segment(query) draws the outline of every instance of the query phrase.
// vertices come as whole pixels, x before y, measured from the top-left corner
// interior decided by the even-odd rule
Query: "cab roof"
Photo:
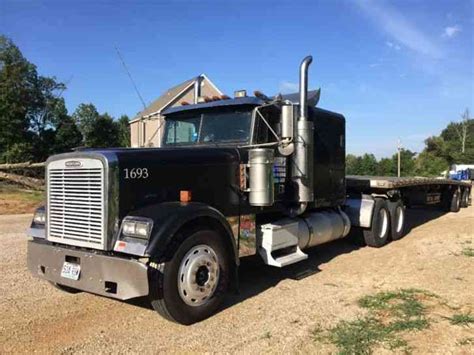
[[[259,106],[268,102],[263,99],[253,96],[246,97],[225,99],[202,103],[171,107],[161,112],[164,116],[177,113],[216,107],[235,106],[244,105]],[[307,100],[308,98],[308,105],[312,107],[317,105],[319,101],[320,90],[308,91]],[[299,104],[299,93],[281,95],[281,99],[290,101],[294,104]],[[272,100],[276,97],[271,97],[268,99]]]
[[[259,98],[255,97],[244,97],[240,98],[226,99],[221,100],[202,103],[194,104],[172,107],[163,111],[162,114],[167,115],[173,114],[181,112],[186,112],[194,110],[199,110],[209,108],[218,107],[233,106],[248,105],[257,106],[261,105],[265,103],[265,101]]]

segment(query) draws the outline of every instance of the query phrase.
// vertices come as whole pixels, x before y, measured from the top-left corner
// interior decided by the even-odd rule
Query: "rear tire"
[[[380,198],[376,198],[373,213],[371,227],[363,230],[363,234],[365,242],[368,246],[374,247],[378,248],[383,246],[387,243],[389,239],[390,229],[390,213],[387,204],[385,200]]]
[[[158,270],[150,268],[149,280],[150,288],[150,299],[152,307],[162,316],[171,321],[188,325],[204,320],[214,314],[223,301],[229,287],[230,259],[222,241],[222,237],[216,232],[212,230],[199,230],[191,234],[180,243],[170,260],[163,263],[163,267]]]
[[[448,211],[456,213],[459,212],[461,205],[461,200],[460,191],[458,188],[457,190],[453,192],[450,196],[450,198],[448,201]]]
[[[460,204],[460,207],[465,208],[467,208],[469,205],[469,198],[470,192],[468,188],[464,188],[462,192]]]
[[[405,232],[405,213],[406,211],[402,201],[400,200],[391,202],[391,201],[388,202],[388,206],[390,214],[390,240],[399,240],[404,236]]]

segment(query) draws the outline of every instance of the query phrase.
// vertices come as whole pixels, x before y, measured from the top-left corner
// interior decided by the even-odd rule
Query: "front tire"
[[[150,276],[150,300],[153,308],[162,316],[169,320],[186,325],[192,324],[207,318],[215,313],[223,301],[229,287],[230,259],[222,241],[222,237],[216,232],[212,230],[200,230],[192,233],[180,243],[170,260],[165,262],[160,270],[151,269]]]
[[[390,213],[387,204],[385,200],[380,198],[375,199],[375,204],[373,212],[371,227],[363,230],[363,234],[365,242],[368,246],[374,247],[378,248],[384,246],[388,242],[390,231]]]

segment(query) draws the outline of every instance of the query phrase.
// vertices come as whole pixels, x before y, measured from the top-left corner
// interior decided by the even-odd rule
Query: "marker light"
[[[247,93],[246,90],[239,90],[234,92],[234,97],[237,98],[247,97]]]
[[[183,190],[181,190],[180,193],[180,202],[182,202],[186,203],[191,201],[192,199],[192,195],[191,191]]]

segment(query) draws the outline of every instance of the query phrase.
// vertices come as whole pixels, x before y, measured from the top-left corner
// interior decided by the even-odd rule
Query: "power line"
[[[138,89],[136,84],[130,72],[127,67],[123,58],[117,46],[115,46],[116,51],[119,58],[125,70],[131,81],[134,88],[140,100],[143,105],[144,109],[146,109],[146,104]]]

